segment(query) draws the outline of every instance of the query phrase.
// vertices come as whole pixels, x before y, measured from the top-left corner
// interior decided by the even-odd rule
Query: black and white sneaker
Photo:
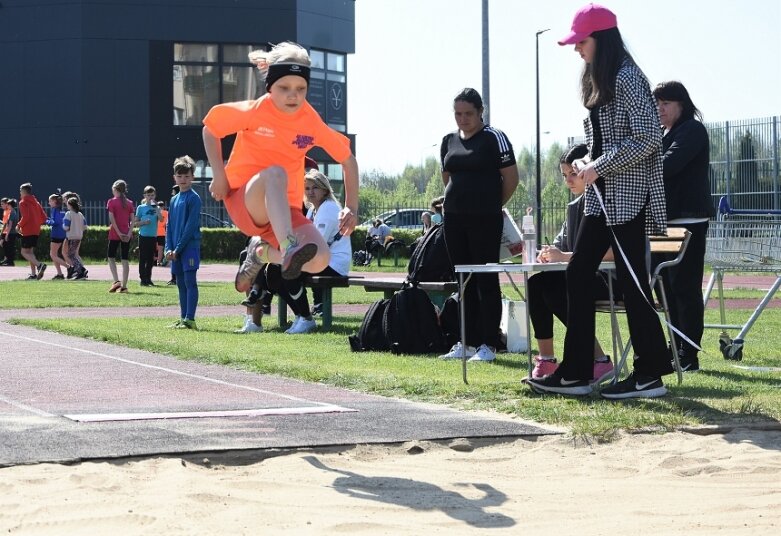
[[[612,385],[606,387],[601,390],[600,394],[603,398],[610,399],[645,398],[653,398],[665,396],[667,394],[667,390],[660,378],[640,375],[633,372],[625,379]]]
[[[683,372],[694,373],[700,370],[698,358],[694,357],[680,356],[679,359],[681,370]]]
[[[537,394],[554,393],[568,395],[583,396],[591,394],[592,390],[589,380],[566,380],[554,373],[540,378],[529,378],[525,381]]]

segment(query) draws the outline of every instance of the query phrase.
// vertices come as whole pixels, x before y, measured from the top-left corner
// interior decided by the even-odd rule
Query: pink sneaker
[[[535,365],[532,372],[532,378],[539,379],[543,377],[551,374],[556,371],[558,365],[556,360],[546,360],[542,359],[538,356],[534,356]]]
[[[613,376],[614,372],[614,367],[609,357],[607,361],[600,362],[594,361],[592,384],[598,384],[603,382],[607,380]]]

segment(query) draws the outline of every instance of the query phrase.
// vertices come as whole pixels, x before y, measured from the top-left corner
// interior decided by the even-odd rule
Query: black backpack
[[[425,291],[419,289],[415,283],[408,281],[401,290],[397,291],[390,299],[383,317],[383,331],[392,354],[416,354],[440,352],[446,349],[445,340],[440,327],[436,309]]]
[[[444,228],[442,224],[435,224],[420,240],[411,255],[408,266],[409,280],[414,281],[455,281],[454,269],[451,264],[444,236]]]
[[[381,299],[371,304],[365,315],[358,332],[347,337],[352,351],[387,351],[389,348],[384,332],[383,326],[384,322],[384,315],[390,299]]]
[[[439,321],[447,347],[451,347],[461,340],[460,331],[460,322],[459,313],[460,301],[458,293],[452,293],[444,302],[439,314]]]

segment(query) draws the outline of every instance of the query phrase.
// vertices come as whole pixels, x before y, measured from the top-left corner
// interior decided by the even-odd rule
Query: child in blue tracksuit
[[[200,261],[200,222],[201,200],[197,193],[191,189],[194,176],[195,162],[190,156],[181,156],[174,161],[174,180],[179,189],[179,193],[173,197],[170,203],[165,248],[165,258],[171,262],[171,272],[176,279],[179,295],[181,318],[169,327],[181,329],[196,329],[195,314],[199,298],[196,276]]]

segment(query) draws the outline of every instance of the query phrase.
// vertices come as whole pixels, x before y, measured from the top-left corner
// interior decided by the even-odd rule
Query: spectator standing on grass
[[[67,253],[70,266],[73,270],[72,275],[74,280],[81,280],[86,279],[88,273],[79,254],[80,246],[82,239],[87,228],[86,219],[82,214],[78,196],[73,195],[66,200],[68,210],[63,219],[63,227],[66,233]]]
[[[21,254],[29,263],[31,270],[31,275],[26,279],[31,280],[41,280],[46,269],[46,264],[38,261],[35,255],[35,248],[38,243],[41,226],[46,223],[47,216],[42,206],[34,195],[31,183],[25,183],[20,186],[20,193],[19,212],[20,216],[17,228],[21,237]]]
[[[160,212],[155,200],[156,191],[154,187],[148,185],[144,190],[144,201],[136,208],[134,223],[139,229],[139,274],[141,286],[154,286],[152,279],[152,275],[153,267],[155,263],[157,244],[158,223],[160,218]]]
[[[63,197],[59,194],[51,194],[48,199],[50,210],[50,216],[46,222],[50,227],[50,247],[49,254],[57,272],[57,274],[51,279],[56,280],[66,279],[62,271],[62,267],[68,268],[68,262],[63,256],[63,244],[66,238],[66,232],[63,227],[63,221],[65,214],[63,210]]]
[[[186,155],[175,159],[173,166],[174,173],[173,177],[180,192],[171,199],[169,211],[169,219],[166,236],[165,256],[171,264],[171,273],[175,276],[179,294],[180,312],[180,319],[170,326],[179,329],[198,329],[195,320],[199,296],[197,281],[197,273],[200,263],[200,243],[201,235],[200,226],[201,200],[197,193],[191,189],[194,178],[195,161]]]
[[[518,185],[519,177],[512,146],[506,135],[500,130],[484,123],[482,117],[484,109],[481,95],[474,88],[464,88],[453,100],[454,118],[458,128],[444,137],[440,148],[442,177],[445,188],[445,202],[448,216],[443,221],[444,234],[451,265],[498,263],[503,223],[502,207],[511,197]],[[462,351],[473,361],[493,361],[499,341],[501,310],[501,293],[498,274],[474,274],[472,284],[466,286],[463,303],[467,304],[464,313],[466,324],[466,341],[461,341],[440,357],[444,359],[461,359]]]
[[[65,211],[68,212],[68,202],[71,198],[75,198],[77,201],[81,212],[81,201],[80,196],[76,193],[71,191],[67,191],[62,194],[63,200],[63,206]],[[68,246],[68,241],[67,239],[63,242],[63,246],[61,255],[64,259],[69,260],[71,256]],[[72,279],[75,275],[75,271],[72,265],[68,265],[66,280],[67,279]],[[76,254],[78,257],[79,253],[77,250]],[[86,218],[85,223],[86,225]]]
[[[616,264],[617,281],[624,298],[630,335],[636,355],[632,363],[633,371],[626,379],[601,389],[600,396],[610,399],[663,397],[667,392],[661,377],[672,372],[671,355],[666,346],[665,336],[651,296],[650,279],[646,262],[646,235],[666,233],[666,215],[662,169],[662,133],[659,127],[659,116],[647,79],[628,51],[618,28],[615,14],[603,6],[589,4],[576,12],[570,33],[560,41],[560,45],[572,45],[584,62],[581,80],[582,103],[588,111],[584,124],[590,159],[572,162],[586,185],[584,216],[566,272],[568,309],[563,359],[556,372],[541,379],[532,378],[527,381],[535,392],[584,396],[592,393],[593,345],[595,334],[595,300],[593,276],[608,249],[612,247]]]
[[[666,201],[668,225],[684,227],[692,233],[684,256],[679,264],[666,269],[663,280],[668,303],[671,322],[694,343],[700,345],[704,327],[704,305],[702,297],[702,282],[709,220],[715,213],[710,191],[709,168],[709,138],[707,130],[702,123],[702,117],[683,84],[675,80],[658,84],[653,92],[664,131],[662,142],[663,156],[663,173]],[[684,372],[695,372],[699,370],[698,349],[680,337],[676,337],[680,366]],[[652,267],[673,258],[674,254],[653,254]]]
[[[164,259],[164,252],[166,228],[168,217],[168,212],[163,201],[158,201],[157,206],[159,210],[159,216],[157,225],[156,238],[157,243],[156,254],[156,261],[159,266],[164,266],[168,263]]]
[[[3,210],[3,227],[0,233],[0,243],[3,249],[4,259],[0,262],[0,266],[14,266],[16,254],[16,243],[18,235],[17,229],[17,225],[19,217],[16,200],[11,198],[2,198],[1,202]]]
[[[134,213],[134,203],[127,196],[127,183],[123,180],[118,180],[113,183],[112,188],[113,197],[107,201],[107,209],[110,223],[108,237],[109,241],[107,251],[108,265],[114,281],[109,289],[110,293],[118,292],[123,293],[128,293],[127,283],[129,278],[129,249],[132,236],[132,225]],[[117,271],[116,258],[119,252],[122,268],[121,282]]]

